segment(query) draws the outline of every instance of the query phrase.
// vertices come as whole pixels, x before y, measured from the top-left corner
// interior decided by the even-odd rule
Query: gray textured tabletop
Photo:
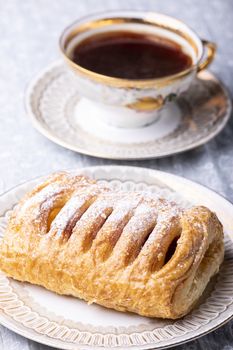
[[[211,188],[233,201],[233,120],[231,119],[220,135],[206,145],[180,155],[157,160],[128,162],[103,160],[81,155],[65,149],[51,142],[34,130],[30,124],[25,113],[23,101],[25,87],[33,75],[48,64],[59,57],[57,41],[61,30],[68,24],[77,18],[95,11],[115,9],[139,9],[159,11],[179,18],[187,23],[197,31],[201,37],[210,39],[218,43],[218,54],[211,69],[225,84],[233,95],[233,0],[181,0],[177,1],[171,0],[162,1],[148,0],[32,0],[19,1],[14,0],[0,0],[0,24],[1,42],[0,65],[0,138],[0,193],[16,185],[31,178],[64,168],[77,167],[105,164],[127,164],[158,169],[187,177]],[[214,332],[197,340],[174,349],[199,349],[214,350],[221,349],[228,350],[233,349],[233,321]],[[50,348],[26,339],[0,326],[0,349],[15,350],[47,350]]]

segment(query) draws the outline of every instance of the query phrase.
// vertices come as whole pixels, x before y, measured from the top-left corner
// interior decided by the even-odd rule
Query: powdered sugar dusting
[[[62,197],[62,204],[52,221],[50,227],[50,235],[54,234],[60,238],[65,232],[68,227],[71,234],[78,227],[82,226],[82,230],[95,226],[95,222],[99,218],[104,224],[100,227],[103,231],[105,225],[110,224],[115,228],[120,224],[122,228],[121,234],[129,238],[133,233],[135,241],[140,239],[140,235],[143,235],[143,229],[151,232],[146,244],[155,239],[155,233],[168,229],[170,223],[172,218],[180,214],[181,210],[176,204],[160,197],[156,194],[145,191],[127,191],[111,190],[105,186],[97,184],[87,178],[68,173],[63,173],[61,177],[56,174],[56,181],[50,183],[25,201],[22,205],[20,211],[24,215],[28,212],[34,221],[42,217],[42,212],[47,214],[47,218],[50,211],[56,208],[57,203]],[[152,229],[156,226],[156,230]],[[112,234],[115,234],[113,229]]]

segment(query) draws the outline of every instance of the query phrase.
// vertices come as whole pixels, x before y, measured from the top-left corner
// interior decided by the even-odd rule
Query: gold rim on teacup
[[[154,26],[155,25],[165,29],[167,29],[181,36],[188,41],[193,47],[196,52],[197,50],[196,45],[190,37],[184,33],[158,22],[151,20],[150,21],[145,18],[131,18],[117,17],[107,18],[104,19],[94,20],[84,23],[78,24],[81,22],[78,20],[66,28],[65,28],[60,37],[59,43],[61,52],[64,58],[73,70],[99,82],[119,87],[135,87],[135,85],[141,88],[152,86],[160,86],[177,79],[189,73],[192,69],[197,68],[198,72],[208,67],[215,57],[216,49],[216,44],[207,40],[201,39],[203,47],[203,52],[198,62],[194,64],[189,68],[171,76],[160,78],[138,80],[134,80],[110,77],[105,75],[99,74],[84,68],[76,63],[73,62],[71,58],[67,54],[66,50],[68,44],[73,38],[82,33],[94,29],[115,24],[130,23],[135,23],[146,24]],[[204,58],[205,50],[207,51],[206,59]],[[105,12],[104,15],[108,16]],[[180,23],[184,24],[181,20]],[[162,15],[164,17],[170,17]]]
[[[183,22],[171,17],[157,13],[150,12],[128,11],[113,11],[108,13],[101,13],[83,18],[76,21],[64,30],[60,36],[59,45],[64,59],[67,64],[75,74],[78,85],[77,85],[80,95],[91,102],[96,104],[96,115],[109,124],[120,127],[140,127],[155,121],[159,115],[156,111],[161,112],[163,106],[175,96],[188,89],[195,75],[202,70],[208,67],[214,58],[216,50],[216,45],[209,41],[200,39],[198,35],[189,27]],[[72,43],[78,38],[79,42],[86,38],[91,36],[100,31],[105,32],[119,28],[130,28],[132,32],[137,25],[137,31],[142,30],[160,31],[165,36],[173,36],[177,40],[182,41],[187,50],[192,50],[192,65],[188,68],[178,73],[160,78],[146,79],[128,79],[111,77],[94,72],[83,67],[73,61],[70,54]],[[82,106],[88,109],[88,102]],[[80,115],[80,109],[77,113]]]

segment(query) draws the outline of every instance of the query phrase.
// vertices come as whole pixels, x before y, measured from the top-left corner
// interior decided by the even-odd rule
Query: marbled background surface
[[[163,0],[23,0],[0,0],[0,31],[1,35],[0,46],[0,193],[23,181],[63,168],[78,167],[104,164],[127,164],[158,169],[187,177],[208,186],[226,197],[233,202],[233,122],[232,118],[222,133],[206,145],[181,155],[157,160],[128,162],[103,160],[81,155],[65,149],[51,142],[34,130],[28,121],[24,108],[24,91],[27,84],[38,71],[59,57],[57,41],[61,30],[72,21],[81,16],[98,11],[117,9],[138,9],[159,11],[174,16],[186,22],[196,30],[201,37],[215,41],[218,45],[218,53],[211,70],[226,84],[232,96],[233,92],[233,0],[227,0]],[[214,332],[200,339],[174,349],[181,350],[185,349],[194,350],[200,349],[211,350],[223,349],[228,350],[233,349],[233,321]],[[48,350],[49,348],[26,339],[0,326],[0,349],[7,350]]]

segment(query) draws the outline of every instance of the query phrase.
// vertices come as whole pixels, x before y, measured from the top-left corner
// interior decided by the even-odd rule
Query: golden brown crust
[[[183,211],[175,204],[151,195],[134,192],[114,192],[83,176],[63,172],[54,174],[22,199],[11,216],[0,250],[0,268],[9,276],[19,280],[41,285],[60,294],[71,295],[121,311],[130,311],[150,317],[177,318],[187,314],[203,292],[209,280],[218,270],[224,255],[222,226],[215,214],[205,207],[195,207]]]

